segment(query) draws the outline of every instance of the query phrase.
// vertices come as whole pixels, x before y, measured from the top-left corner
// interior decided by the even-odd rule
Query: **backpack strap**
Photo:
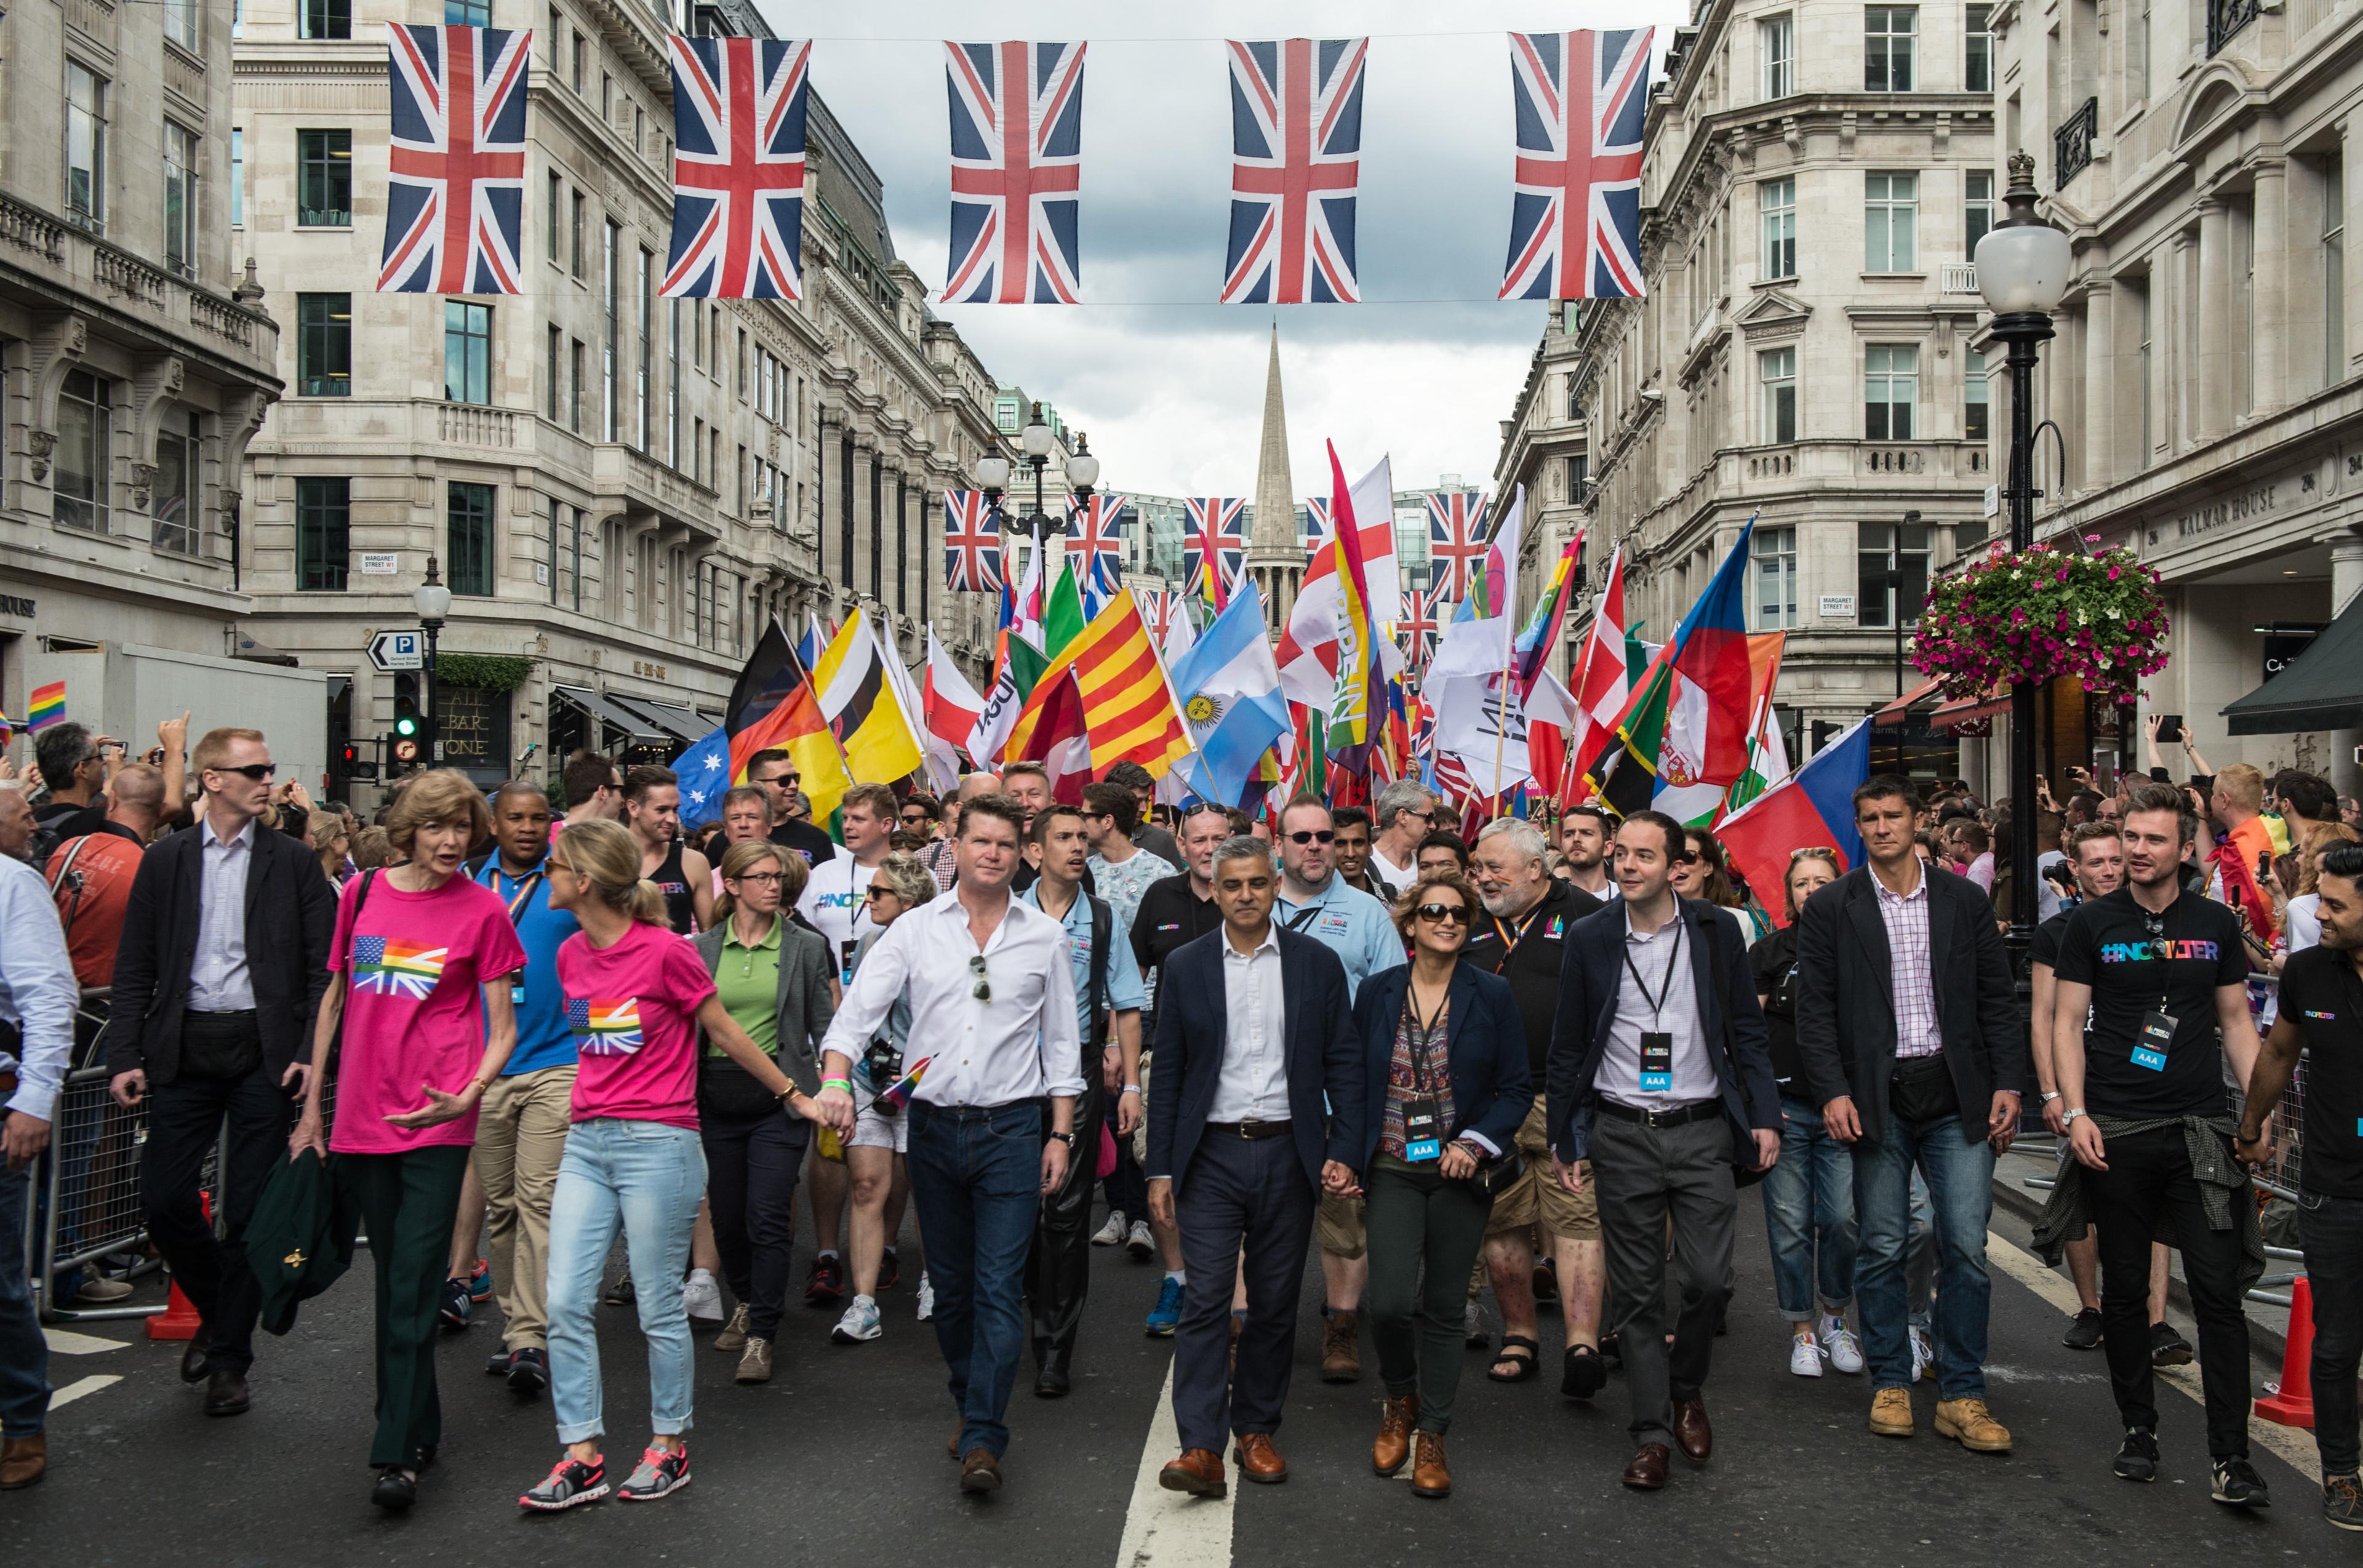
[[[1091,1002],[1091,1016],[1102,1038],[1098,1041],[1086,1041],[1086,1048],[1104,1044],[1109,1027],[1107,1012],[1109,966],[1111,962],[1110,944],[1113,940],[1113,907],[1095,895],[1085,894],[1089,899],[1092,916],[1093,945],[1089,984]]]

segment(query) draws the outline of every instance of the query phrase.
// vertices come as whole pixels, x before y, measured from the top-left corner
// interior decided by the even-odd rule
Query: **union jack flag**
[[[1183,593],[1146,589],[1137,591],[1137,598],[1145,625],[1153,643],[1161,651],[1177,620],[1182,614]]]
[[[1245,572],[1247,535],[1243,500],[1235,498],[1193,497],[1184,500],[1188,521],[1183,541],[1183,573],[1188,591],[1212,603],[1217,610],[1225,608]],[[1211,558],[1216,569],[1209,574],[1206,564]]]
[[[454,26],[389,24],[390,144],[385,235],[377,290],[454,295],[520,294],[527,83],[532,32]]]
[[[1485,550],[1488,500],[1472,492],[1433,493],[1428,496],[1429,553],[1433,564],[1432,603],[1460,603],[1467,598],[1471,571]]]
[[[1438,627],[1436,610],[1437,590],[1405,589],[1403,594],[1404,615],[1396,626],[1409,662],[1414,668],[1422,668],[1435,651]]]
[[[1368,39],[1229,41],[1234,157],[1228,249],[1220,299],[1224,303],[1331,303],[1358,301],[1356,221],[1361,111]]]
[[[944,539],[949,589],[953,592],[999,593],[1004,590],[999,508],[990,504],[984,493],[977,490],[945,491],[945,524]]]
[[[1510,35],[1517,136],[1513,222],[1501,298],[1641,297],[1645,293],[1638,245],[1639,186],[1649,52],[1654,28]]]
[[[424,1000],[434,991],[447,964],[449,948],[393,940],[378,935],[356,935],[351,939],[349,953],[351,988],[357,993],[374,993]]]
[[[951,155],[951,223],[945,303],[1078,303],[1079,295],[1080,132],[1085,43],[947,43]]]
[[[1124,550],[1120,527],[1126,498],[1118,495],[1094,494],[1080,507],[1070,505],[1067,554],[1075,570],[1089,611],[1120,585],[1124,566]]]
[[[801,218],[806,175],[805,139],[810,41],[674,36],[668,39],[671,56],[676,142],[672,239],[661,293],[668,297],[799,299]]]
[[[1318,553],[1321,547],[1334,533],[1331,518],[1331,498],[1324,496],[1308,496],[1305,501],[1306,510],[1304,542],[1308,556]]]

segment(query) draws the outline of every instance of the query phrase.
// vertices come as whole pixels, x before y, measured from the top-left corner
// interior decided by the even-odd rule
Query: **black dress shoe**
[[[1071,1390],[1071,1379],[1067,1368],[1061,1363],[1053,1362],[1041,1368],[1034,1384],[1033,1392],[1037,1398],[1059,1398],[1066,1396]]]
[[[211,1347],[211,1337],[208,1329],[201,1324],[186,1346],[180,1365],[180,1375],[184,1383],[194,1384],[205,1381],[207,1373],[205,1365]]]
[[[250,1407],[250,1390],[243,1374],[228,1372],[212,1373],[207,1380],[204,1408],[206,1415],[213,1417],[227,1417],[245,1413]]]
[[[378,1507],[394,1513],[405,1512],[416,1503],[417,1493],[416,1478],[406,1474],[402,1467],[390,1465],[382,1469],[372,1488],[370,1501]]]
[[[435,1463],[438,1451],[438,1444],[420,1444],[415,1451],[415,1462],[412,1468],[416,1471],[422,1473]]]

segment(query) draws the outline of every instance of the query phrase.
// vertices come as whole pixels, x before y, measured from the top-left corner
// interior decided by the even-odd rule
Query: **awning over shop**
[[[1870,721],[1874,727],[1885,727],[1904,724],[1911,708],[1930,697],[1937,691],[1938,679],[1931,677],[1875,712]]]
[[[2358,599],[2333,620],[2283,672],[2221,710],[2233,736],[2279,734],[2363,727],[2363,599]]]
[[[693,745],[704,740],[715,727],[692,710],[632,694],[609,693],[605,700],[644,718],[679,744]]]
[[[1954,700],[1941,705],[1930,712],[1926,720],[1932,727],[1949,728],[2004,716],[2010,712],[2012,698],[2007,689],[1977,696]]]
[[[623,732],[627,745],[663,746],[673,743],[674,737],[649,718],[628,711],[590,689],[553,684],[552,695],[570,704],[595,722]]]

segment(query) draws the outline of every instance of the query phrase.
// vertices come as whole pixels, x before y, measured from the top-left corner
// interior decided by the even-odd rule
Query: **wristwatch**
[[[2047,1104],[2061,1097],[2060,1091],[2043,1091],[2041,1095],[2041,1103]]]
[[[2071,1124],[2075,1119],[2088,1116],[2089,1112],[2084,1107],[2076,1107],[2066,1110],[2063,1114],[2063,1124]]]
[[[1071,1151],[1077,1144],[1077,1135],[1071,1131],[1053,1132],[1048,1135],[1051,1140],[1062,1143]]]

